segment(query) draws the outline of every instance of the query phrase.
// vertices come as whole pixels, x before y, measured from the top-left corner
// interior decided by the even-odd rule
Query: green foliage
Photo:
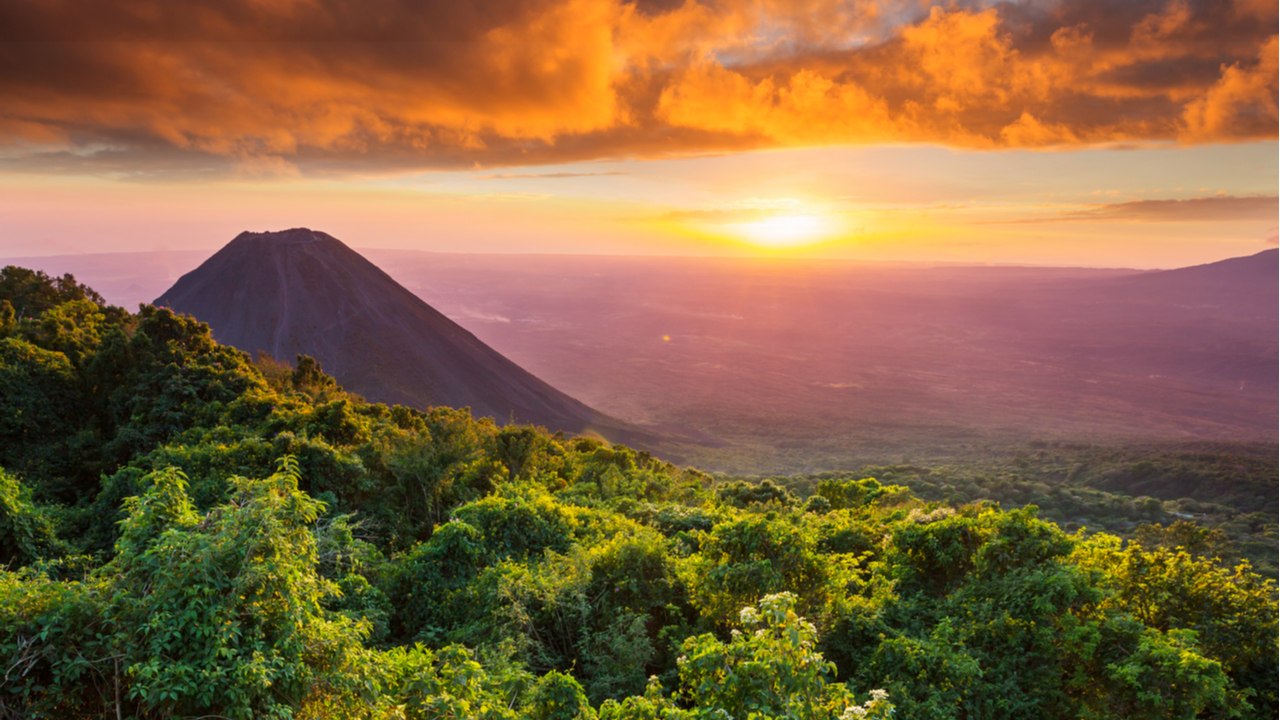
[[[41,476],[57,475],[69,471],[59,446],[76,433],[74,422],[79,410],[80,394],[72,364],[63,353],[44,349],[16,337],[0,338],[0,466]]]
[[[1114,654],[1119,656],[1104,665],[1103,680],[1095,689],[1106,689],[1085,704],[1089,717],[1162,718],[1229,717],[1271,717],[1249,713],[1249,707],[1233,703],[1228,690],[1230,684],[1219,663],[1202,656],[1193,632],[1180,630],[1163,633],[1123,619],[1107,624],[1100,637],[1104,657]]]
[[[177,315],[168,310],[144,306],[138,316],[136,331],[124,344],[114,343],[104,347],[96,367],[112,374],[119,373],[119,384],[110,389],[104,388],[105,419],[118,430],[106,445],[110,456],[125,459],[149,450],[195,425],[216,426],[228,404],[250,391],[263,388],[266,383],[252,372],[247,357],[241,352],[214,342],[207,326],[189,317]]]
[[[287,457],[277,473],[264,480],[233,479],[233,500],[201,517],[187,496],[185,478],[175,470],[148,475],[142,495],[129,499],[114,561],[98,570],[93,583],[55,582],[36,576],[27,581],[37,595],[15,606],[2,622],[16,639],[7,650],[21,672],[14,687],[21,707],[35,715],[71,716],[113,706],[138,717],[215,714],[233,718],[292,717],[296,709],[357,694],[364,626],[325,610],[321,602],[336,590],[318,574],[313,526],[322,506],[297,490],[297,466]],[[61,694],[60,685],[76,679],[97,685],[92,693]],[[111,695],[101,696],[102,687],[109,683]]]
[[[1122,548],[1117,539],[1103,536],[1080,546],[1074,553],[1081,566],[1098,572],[1100,584],[1109,593],[1100,604],[1103,609],[1124,612],[1150,628],[1171,634],[1188,632],[1180,636],[1194,641],[1183,641],[1218,663],[1240,693],[1231,700],[1250,717],[1274,717],[1280,710],[1275,683],[1263,679],[1280,675],[1277,643],[1276,584],[1253,573],[1247,563],[1228,569],[1212,559],[1194,556],[1180,548],[1155,547],[1151,550],[1136,542]]]
[[[4,336],[10,334],[16,330],[18,321],[16,311],[10,300],[6,299],[0,299],[0,336]]]
[[[708,717],[720,711],[737,718],[792,718],[796,720],[823,720],[848,716],[887,718],[893,711],[882,691],[874,692],[872,701],[860,713],[848,711],[854,707],[852,693],[842,684],[833,682],[835,668],[815,649],[817,633],[813,625],[796,615],[796,598],[787,592],[764,597],[757,606],[744,607],[738,617],[743,630],[734,630],[730,643],[724,643],[712,635],[703,635],[686,640],[679,663],[681,688],[685,697]]]
[[[595,720],[596,714],[588,702],[582,688],[572,676],[557,672],[550,672],[538,680],[533,689],[527,711],[527,717],[531,720]]]
[[[755,505],[765,505],[788,506],[796,504],[797,499],[790,491],[768,479],[755,483],[737,481],[724,484],[717,488],[717,494],[722,502],[740,508],[745,508]]]
[[[308,394],[317,399],[338,390],[336,381],[325,373],[316,359],[307,355],[298,355],[295,368],[290,377],[291,384],[294,389]]]
[[[1168,525],[1156,523],[1141,525],[1134,532],[1133,539],[1137,544],[1150,548],[1182,549],[1193,555],[1204,558],[1220,559],[1230,554],[1230,541],[1225,532],[1218,528],[1207,528],[1190,521],[1180,519]]]
[[[73,366],[81,368],[97,354],[110,328],[107,322],[107,313],[100,305],[88,300],[74,300],[51,307],[25,324],[23,334],[39,346],[63,354]]]
[[[103,298],[93,290],[77,282],[72,275],[66,274],[60,277],[52,277],[41,271],[36,271],[16,266],[6,266],[0,270],[0,296],[13,310],[14,318],[19,321],[37,316],[50,309],[67,302],[87,301],[100,306],[105,305]]]
[[[620,701],[611,699],[602,703],[598,713],[599,720],[692,720],[697,712],[680,708],[672,698],[665,695],[660,682],[656,677],[650,679],[643,694],[630,696]]]
[[[816,543],[812,531],[804,525],[766,516],[753,516],[717,525],[702,541],[700,551],[685,563],[686,582],[691,589],[691,600],[705,618],[724,624],[740,608],[753,604],[765,595],[787,591],[795,593],[806,611],[819,607],[824,599],[828,567],[816,553]]]
[[[824,479],[818,482],[814,495],[826,500],[830,509],[846,509],[862,507],[881,498],[904,494],[908,490],[904,487],[895,485],[883,485],[874,478],[840,480],[836,479]]]
[[[865,467],[861,472],[907,486],[920,497],[954,506],[980,500],[997,500],[1009,506],[1038,504],[1044,516],[1071,530],[1085,528],[1129,536],[1146,524],[1170,525],[1187,520],[1225,535],[1225,545],[1215,551],[1226,557],[1247,557],[1262,573],[1276,577],[1278,478],[1274,444],[1211,444],[1098,446],[1063,443],[1033,443],[1033,448],[1012,454],[985,452],[968,460],[933,466],[902,465]],[[793,482],[801,486],[820,482],[825,475]]]
[[[445,637],[451,630],[466,626],[484,606],[475,595],[472,584],[478,574],[487,564],[490,554],[485,547],[483,535],[469,524],[457,520],[441,525],[427,542],[414,547],[409,553],[391,565],[386,587],[393,606],[400,609],[393,617],[393,630],[398,637],[436,639]]]
[[[988,531],[969,515],[958,515],[948,508],[940,508],[927,513],[914,513],[908,522],[897,528],[893,537],[892,546],[900,579],[900,587],[906,590],[934,596],[944,595],[955,589],[974,568],[975,554],[984,541]]]
[[[47,718],[104,716],[122,679],[119,654],[113,646],[116,633],[104,608],[110,590],[104,580],[57,581],[32,570],[10,572],[0,568],[0,661],[5,669],[3,686],[0,690],[0,718]]]
[[[454,517],[478,529],[483,536],[485,545],[499,560],[512,557],[523,558],[549,550],[562,553],[567,550],[572,540],[574,520],[571,513],[546,494],[533,491],[527,494],[495,494],[464,506],[455,511]]]
[[[0,469],[0,567],[24,565],[40,559],[50,558],[60,553],[62,544],[57,537],[47,509],[37,506],[32,500],[30,491],[13,476]]]
[[[383,670],[384,704],[388,698],[407,720],[514,720],[519,716],[511,708],[523,686],[527,684],[527,677],[518,671],[496,676],[486,671],[469,650],[454,644],[434,652],[419,645],[408,647],[395,647],[378,656],[374,663]]]
[[[924,637],[897,634],[874,645],[864,660],[865,667],[860,668],[859,677],[874,677],[888,686],[904,717],[919,718],[926,720],[965,717],[965,707],[976,695],[983,673],[980,661],[955,639],[950,623],[943,621]]]
[[[974,506],[960,511],[912,512],[894,533],[889,555],[897,571],[896,595],[886,612],[894,621],[888,631],[896,637],[873,650],[869,666],[855,669],[860,676],[883,685],[899,698],[903,713],[922,717],[993,716],[1013,718],[1069,717],[1073,707],[1073,669],[1083,660],[1075,653],[1088,651],[1090,632],[1079,617],[1096,597],[1084,575],[1065,561],[1073,542],[1055,526],[1037,519],[1032,509],[1007,513]]]
[[[380,481],[377,494],[387,505],[378,505],[378,499],[371,497],[360,506],[374,511],[396,545],[407,545],[427,537],[435,525],[447,519],[451,510],[461,504],[481,498],[494,489],[498,480],[506,475],[505,468],[488,454],[495,430],[491,423],[474,421],[464,412],[444,408],[433,410],[428,416],[409,414],[391,427],[371,428],[371,440],[360,446],[359,453],[364,465],[374,470]]]
[[[316,572],[316,544],[311,529],[323,507],[297,489],[298,471],[292,458],[284,458],[277,473],[263,480],[232,479],[233,499],[201,518],[194,512],[179,474],[157,473],[142,496],[130,504],[114,561],[120,574],[109,608],[118,623],[135,629],[125,672],[131,682],[128,694],[145,713],[162,716],[195,715],[214,711],[232,718],[287,717],[323,683],[338,687],[351,682],[341,676],[358,653],[364,629],[347,619],[325,611],[321,601],[337,591]]]

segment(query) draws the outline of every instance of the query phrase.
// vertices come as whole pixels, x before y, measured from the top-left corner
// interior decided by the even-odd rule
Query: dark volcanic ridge
[[[491,417],[500,422],[529,423],[572,433],[594,433],[614,441],[645,447],[655,445],[660,435],[602,414],[530,374],[411,293],[376,266],[332,236],[303,227],[277,232],[244,232],[195,269],[183,276],[154,303],[208,322],[216,339],[251,353],[262,351],[289,361],[299,354],[311,355],[347,389],[375,401],[421,407],[440,405],[470,408],[474,415]]]

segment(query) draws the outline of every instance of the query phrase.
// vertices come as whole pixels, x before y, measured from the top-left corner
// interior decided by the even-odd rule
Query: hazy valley
[[[895,461],[971,457],[1045,441],[1115,444],[1148,441],[1275,441],[1277,317],[1275,251],[1226,263],[1174,271],[871,265],[831,261],[474,255],[369,250],[365,255],[415,294],[540,379],[605,414],[681,435],[650,444],[654,450],[708,469],[754,474],[808,472]],[[52,272],[70,272],[98,287],[108,300],[128,306],[159,296],[177,276],[204,260],[200,252],[43,258],[25,262]]]

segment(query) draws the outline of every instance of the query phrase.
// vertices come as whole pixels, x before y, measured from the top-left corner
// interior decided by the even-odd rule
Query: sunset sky
[[[101,3],[0,1],[0,256],[218,247],[240,231],[311,226],[363,247],[459,251],[682,255],[769,254],[888,260],[1169,267],[1252,253],[1277,244],[1277,20],[1275,0],[1040,0],[936,3],[874,0],[574,0],[409,2],[405,0],[125,0]]]

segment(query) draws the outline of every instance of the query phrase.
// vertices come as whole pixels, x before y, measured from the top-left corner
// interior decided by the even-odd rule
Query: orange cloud
[[[1184,128],[1183,138],[1191,141],[1210,140],[1234,133],[1264,135],[1275,132],[1280,116],[1277,111],[1276,79],[1278,70],[1277,56],[1278,52],[1277,37],[1273,35],[1259,51],[1256,63],[1249,67],[1236,63],[1223,67],[1221,78],[1201,96],[1188,103],[1183,114]]]
[[[856,84],[836,82],[818,73],[801,69],[780,84],[767,77],[756,82],[713,63],[704,63],[688,69],[664,90],[658,102],[656,114],[660,120],[675,125],[731,134],[759,137],[769,144],[794,145],[844,141],[850,138],[881,139],[891,137],[885,132],[893,123],[883,102],[873,97]]]
[[[120,7],[51,0],[0,5],[0,163],[10,168],[175,173],[379,172],[401,168],[524,164],[832,143],[923,142],[980,148],[1062,146],[1131,141],[1213,142],[1277,136],[1275,4],[1253,0],[1057,0],[1035,3],[954,2],[933,8],[918,0],[531,0],[476,0],[466,3],[399,0],[135,0]]]

